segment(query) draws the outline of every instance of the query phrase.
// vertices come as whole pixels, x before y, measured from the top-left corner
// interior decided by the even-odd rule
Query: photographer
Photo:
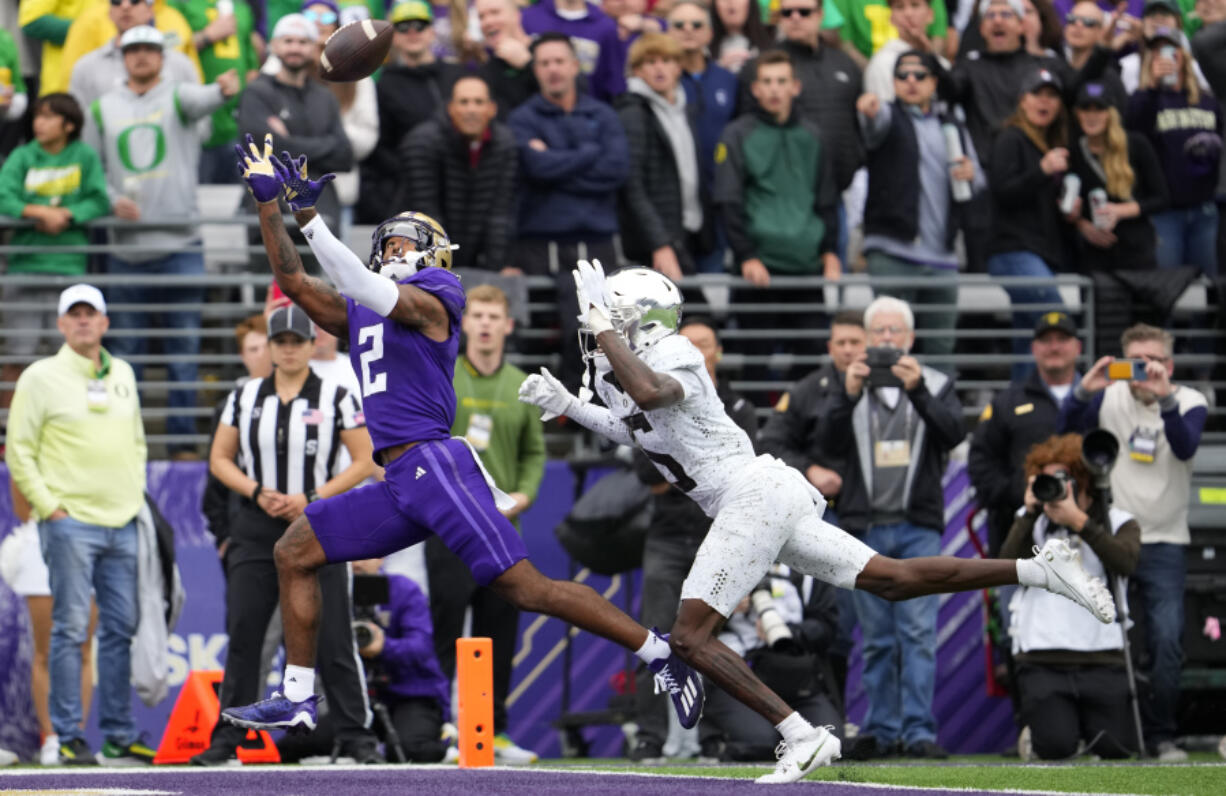
[[[443,723],[449,713],[450,683],[443,675],[435,654],[429,602],[416,583],[403,575],[387,574],[388,602],[371,610],[355,609],[355,635],[377,699],[387,708],[402,750],[408,762],[434,763],[443,759],[449,744],[440,737]],[[380,575],[381,559],[352,562],[355,575]]]
[[[1101,625],[1085,611],[1071,610],[1040,589],[1019,587],[1011,602],[1011,627],[1023,724],[1029,727],[1033,755],[1044,760],[1072,758],[1084,741],[1086,751],[1107,758],[1128,757],[1138,748],[1129,709],[1129,692],[1120,625]],[[1000,551],[1001,558],[1029,557],[1033,545],[1042,545],[1050,535],[1068,539],[1089,573],[1105,579],[1108,574],[1127,576],[1135,570],[1139,554],[1141,529],[1128,512],[1104,504],[1082,459],[1082,437],[1077,434],[1056,435],[1032,447],[1023,465],[1028,479],[1023,504]]]
[[[847,367],[844,389],[833,395],[821,433],[821,447],[831,455],[847,457],[837,508],[841,525],[883,555],[906,558],[938,555],[945,521],[942,479],[949,452],[965,438],[962,411],[951,377],[922,365],[908,353],[915,339],[913,313],[907,303],[885,295],[873,301],[863,313],[869,348]],[[911,757],[942,758],[947,754],[936,744],[936,723],[931,711],[935,679],[936,624],[940,598],[931,596],[893,603],[859,590],[853,595],[864,638],[864,682],[870,704],[864,731],[842,753],[848,759],[868,759],[892,754],[896,743]]]
[[[786,566],[778,565],[737,607],[720,633],[719,640],[745,659],[761,679],[815,726],[830,725],[841,740],[843,725],[842,699],[835,687],[827,652],[837,633],[838,613],[834,586],[789,572]],[[733,761],[772,760],[778,735],[767,721],[708,680],[706,704],[700,730],[704,751],[723,744],[721,759]]]
[[[1197,390],[1173,383],[1173,337],[1167,331],[1139,323],[1124,331],[1120,342],[1126,361],[1107,356],[1098,360],[1060,407],[1062,430],[1084,432],[1097,427],[1111,431],[1127,450],[1111,473],[1111,486],[1116,504],[1136,518],[1142,530],[1142,553],[1133,578],[1141,597],[1146,622],[1152,696],[1142,703],[1147,744],[1163,762],[1186,760],[1186,753],[1174,744],[1181,667],[1184,618],[1185,547],[1189,544],[1188,509],[1193,463],[1207,415],[1207,399]]]

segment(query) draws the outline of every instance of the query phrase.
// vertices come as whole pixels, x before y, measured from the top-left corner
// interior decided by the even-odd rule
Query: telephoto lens
[[[762,580],[751,594],[750,598],[752,607],[758,618],[764,636],[768,646],[780,652],[800,652],[799,647],[789,627],[776,608],[769,576]]]
[[[352,627],[356,644],[359,649],[365,648],[372,642],[374,637],[368,622],[363,620],[353,622]]]
[[[1069,480],[1068,475],[1062,472],[1055,475],[1041,474],[1036,476],[1031,488],[1033,495],[1040,501],[1045,503],[1056,502],[1064,498],[1066,493],[1066,486]]]

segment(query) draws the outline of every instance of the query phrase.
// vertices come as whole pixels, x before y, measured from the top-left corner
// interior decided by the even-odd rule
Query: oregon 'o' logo
[[[159,166],[166,157],[166,144],[165,133],[161,126],[151,123],[141,123],[125,128],[117,137],[117,147],[120,160],[126,171],[134,173],[145,173],[153,170]]]

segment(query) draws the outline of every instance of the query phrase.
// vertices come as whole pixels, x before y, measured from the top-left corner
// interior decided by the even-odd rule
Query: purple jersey
[[[365,418],[376,454],[386,448],[409,442],[450,438],[455,415],[456,401],[453,382],[465,296],[458,277],[449,271],[438,267],[427,267],[401,281],[428,292],[442,302],[449,317],[449,335],[445,341],[434,341],[421,332],[385,317],[347,298],[350,351],[351,363],[360,380]]]

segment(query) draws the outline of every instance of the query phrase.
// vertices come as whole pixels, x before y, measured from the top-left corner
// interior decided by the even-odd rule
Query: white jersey
[[[643,412],[623,390],[611,370],[597,375],[595,390],[615,418],[624,421],[635,443],[654,464],[664,477],[694,500],[708,516],[714,517],[733,483],[756,458],[747,434],[728,416],[706,369],[702,354],[687,338],[676,334],[661,339],[639,357],[650,369],[675,379],[684,389],[685,399],[668,407]]]

